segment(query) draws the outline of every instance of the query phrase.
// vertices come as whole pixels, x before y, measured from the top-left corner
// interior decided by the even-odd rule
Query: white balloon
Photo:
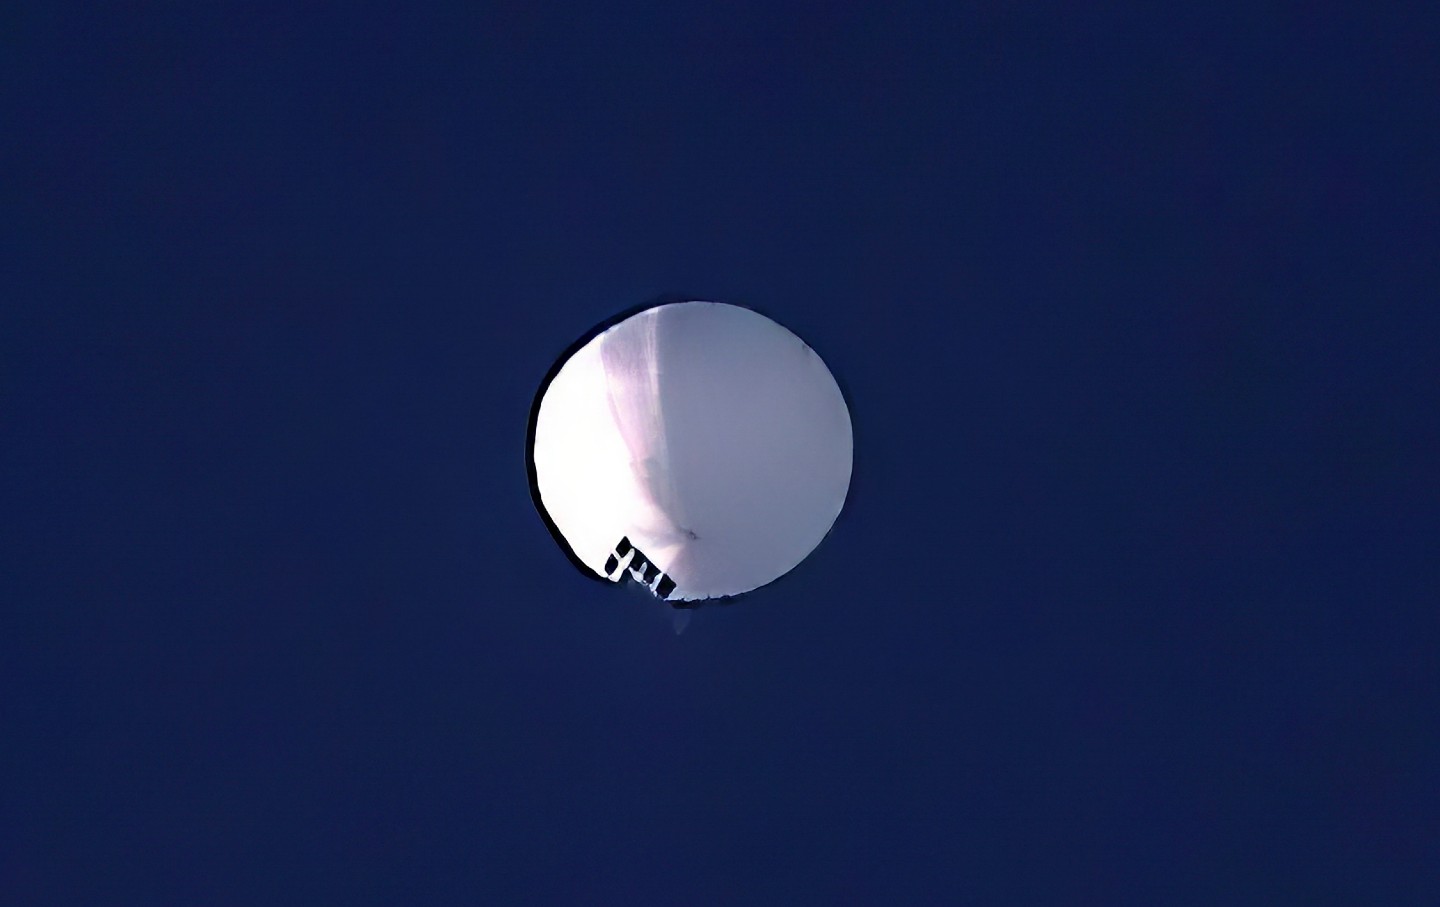
[[[543,390],[532,422],[531,477],[537,503],[573,559],[597,575],[618,581],[628,573],[670,601],[691,601],[742,594],[770,582],[792,569],[823,540],[844,504],[852,469],[852,429],[848,409],[836,382],[818,355],[791,332],[748,308],[709,302],[682,302],[646,309],[597,334],[564,361]]]

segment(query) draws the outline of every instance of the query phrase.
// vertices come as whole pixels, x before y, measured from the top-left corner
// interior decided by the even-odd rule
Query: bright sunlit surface
[[[618,581],[628,574],[671,602],[739,595],[770,582],[792,569],[822,541],[845,503],[852,467],[852,429],[846,402],[821,357],[790,331],[748,308],[709,302],[682,302],[649,308],[598,334],[568,359],[545,389],[537,413],[531,454],[539,502],[576,558],[596,574]]]

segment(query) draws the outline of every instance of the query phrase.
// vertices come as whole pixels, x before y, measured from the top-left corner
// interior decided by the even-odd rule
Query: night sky
[[[1381,3],[953,3],[344,4],[6,4],[0,23],[0,904],[1440,904],[1440,41],[1434,10]],[[729,606],[702,608],[678,638],[662,605],[579,574],[536,514],[526,477],[526,423],[538,386],[564,348],[605,318],[662,296],[743,303],[782,323],[820,352],[848,395],[857,445],[850,499],[829,538],[791,574]]]

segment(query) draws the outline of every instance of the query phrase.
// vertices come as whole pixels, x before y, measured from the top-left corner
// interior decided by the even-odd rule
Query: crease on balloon
[[[665,440],[665,416],[660,388],[659,323],[658,312],[649,312],[613,329],[605,338],[600,349],[606,387],[606,398],[613,420],[630,455],[630,468],[637,485],[643,492],[651,510],[649,525],[644,527],[653,546],[668,548],[697,537],[677,521],[678,497],[669,468],[669,453]]]

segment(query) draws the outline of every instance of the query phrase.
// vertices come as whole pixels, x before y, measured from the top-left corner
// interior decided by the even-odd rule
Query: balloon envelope
[[[537,503],[574,559],[596,575],[619,581],[627,573],[670,601],[687,601],[737,595],[771,582],[797,565],[824,538],[844,504],[852,468],[852,431],[848,408],[833,377],[818,355],[790,331],[748,308],[709,302],[682,302],[648,308],[599,333],[565,359],[542,392],[532,421],[531,472]]]

